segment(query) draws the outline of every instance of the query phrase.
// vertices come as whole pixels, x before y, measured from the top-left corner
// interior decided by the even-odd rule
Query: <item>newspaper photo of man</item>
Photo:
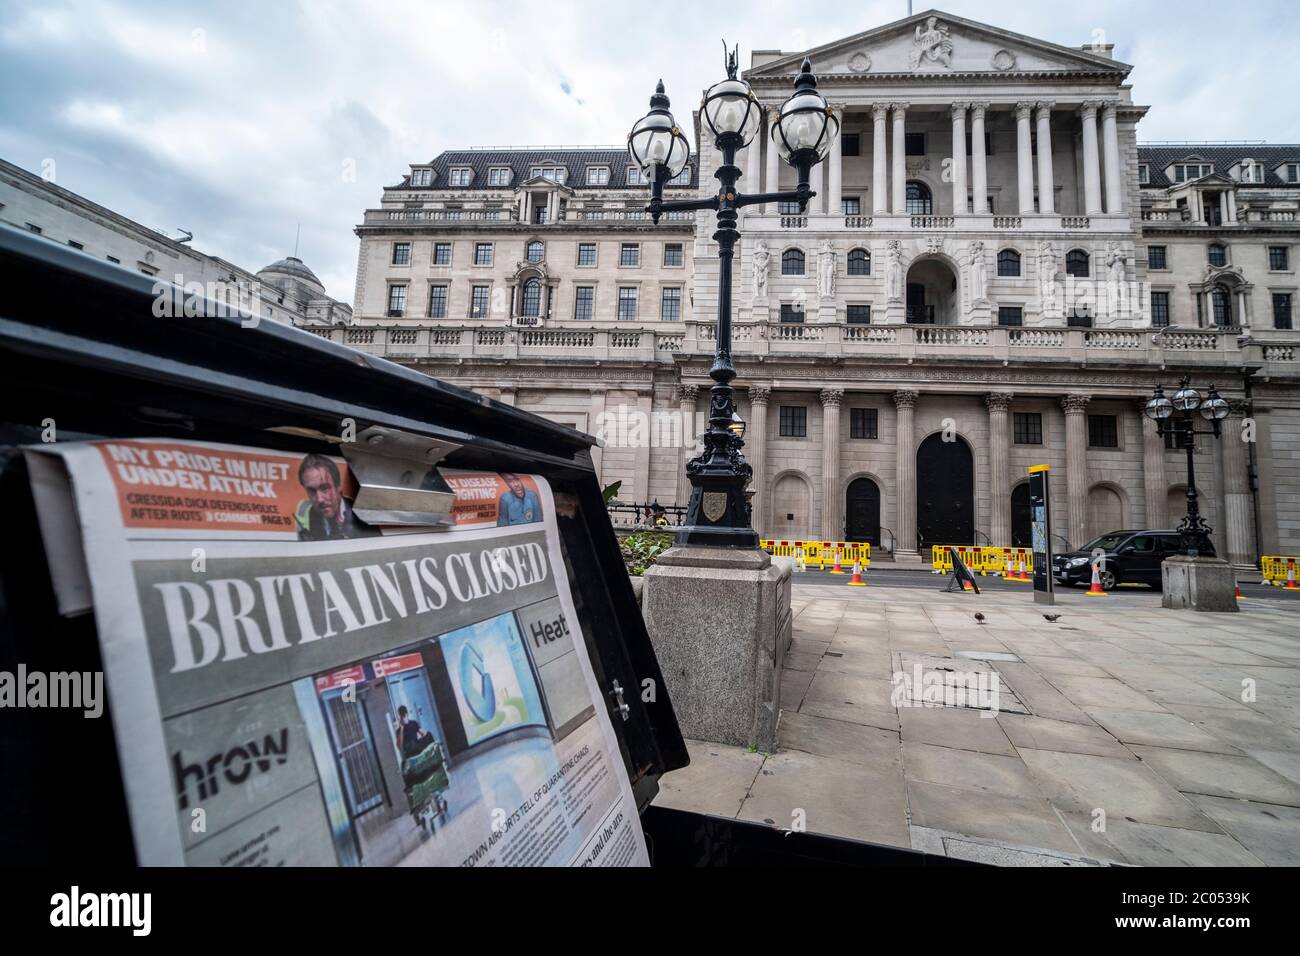
[[[314,541],[345,539],[373,536],[377,531],[359,522],[353,513],[351,501],[343,495],[341,477],[338,465],[328,457],[313,453],[304,457],[298,469],[298,480],[309,497],[297,506],[295,514],[299,540]]]
[[[506,483],[509,490],[501,495],[498,500],[498,511],[497,526],[502,527],[542,521],[542,511],[539,498],[535,491],[526,487],[523,480],[516,474],[502,472],[501,477]]]

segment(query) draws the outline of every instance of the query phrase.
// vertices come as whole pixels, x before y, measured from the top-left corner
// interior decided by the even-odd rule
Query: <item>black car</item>
[[[1180,552],[1180,536],[1175,530],[1121,530],[1102,535],[1077,550],[1053,556],[1053,577],[1058,584],[1090,584],[1092,577],[1092,562],[1097,551],[1103,552],[1099,576],[1103,590],[1110,590],[1122,583],[1143,583],[1158,589],[1162,586],[1161,564],[1167,558]],[[1212,543],[1205,556],[1215,556]]]

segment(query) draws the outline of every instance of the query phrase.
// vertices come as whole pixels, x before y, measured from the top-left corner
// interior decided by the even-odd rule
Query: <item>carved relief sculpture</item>
[[[968,273],[970,298],[972,303],[979,303],[986,300],[987,286],[987,270],[984,255],[984,242],[976,240],[970,244],[970,263]]]
[[[834,296],[834,289],[836,265],[836,256],[830,240],[824,240],[820,246],[818,281],[819,295],[823,298],[829,298]]]
[[[1043,315],[1055,315],[1058,310],[1056,295],[1057,291],[1056,282],[1057,261],[1055,246],[1049,242],[1041,247],[1038,260],[1040,289]]]
[[[937,62],[946,67],[951,67],[952,45],[947,26],[938,22],[936,17],[929,17],[924,26],[917,24],[913,39],[913,48],[910,55],[910,66],[914,71],[923,60]]]
[[[903,294],[902,243],[898,240],[890,240],[888,246],[886,272],[886,284],[887,298],[891,301],[902,301]]]
[[[753,254],[753,271],[754,293],[755,299],[767,299],[767,288],[768,270],[770,257],[769,248],[765,240],[759,239]]]

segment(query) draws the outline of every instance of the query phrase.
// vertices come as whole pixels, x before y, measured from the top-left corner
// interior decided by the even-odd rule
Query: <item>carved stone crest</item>
[[[913,40],[913,48],[910,54],[910,65],[914,71],[922,61],[933,61],[950,68],[953,47],[947,26],[939,22],[935,16],[928,17],[924,25],[918,24],[915,29]]]
[[[872,62],[870,56],[863,52],[859,52],[851,56],[848,62],[848,67],[851,71],[859,73],[866,72],[870,70]]]
[[[1009,71],[1015,67],[1016,63],[1016,56],[1008,50],[1004,49],[1000,49],[991,57],[990,64],[994,70],[1001,72]]]
[[[702,509],[705,516],[711,522],[717,522],[726,514],[728,497],[726,492],[704,492],[702,496]]]

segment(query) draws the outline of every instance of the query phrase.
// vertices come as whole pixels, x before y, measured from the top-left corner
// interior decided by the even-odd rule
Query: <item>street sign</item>
[[[1032,538],[1034,595],[1036,603],[1054,604],[1052,569],[1049,481],[1050,466],[1043,464],[1028,468],[1029,482],[1029,498]]]

